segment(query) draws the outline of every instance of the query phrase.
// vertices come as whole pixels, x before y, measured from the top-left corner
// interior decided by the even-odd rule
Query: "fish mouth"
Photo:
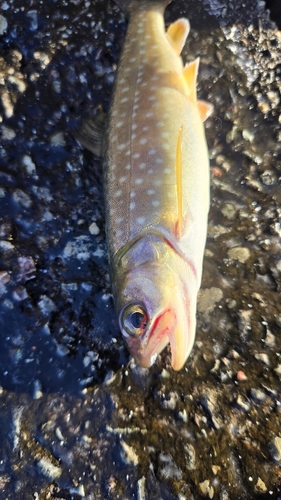
[[[176,317],[174,311],[171,309],[166,309],[158,315],[155,319],[150,331],[147,341],[144,346],[140,348],[139,353],[140,358],[138,362],[141,366],[146,368],[150,367],[153,363],[155,356],[160,353],[169,342],[171,333],[174,330],[176,322]]]

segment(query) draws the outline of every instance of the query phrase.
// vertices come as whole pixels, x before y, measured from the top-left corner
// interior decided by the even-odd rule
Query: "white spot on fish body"
[[[136,196],[136,192],[135,191],[131,191],[130,194],[130,198],[134,198]]]
[[[122,190],[120,189],[116,191],[115,190],[114,197],[120,197],[122,194]]]
[[[131,126],[132,130],[136,130],[137,128],[137,124],[133,123],[135,124],[132,124],[132,128]]]
[[[158,200],[153,200],[152,202],[152,206],[156,207],[160,205],[160,201]]]
[[[131,63],[135,63],[137,59],[134,57],[133,57],[129,59],[130,64]]]
[[[162,184],[162,180],[161,179],[157,179],[152,183],[156,186],[160,186]]]
[[[148,141],[148,139],[144,137],[140,139],[139,143],[142,144],[142,145],[147,143]]]
[[[123,126],[124,125],[124,121],[121,120],[116,123],[116,127],[119,128]]]
[[[124,233],[124,231],[120,229],[119,229],[116,234],[117,237],[119,237],[123,235]]]
[[[146,218],[144,217],[138,217],[137,219],[136,217],[136,222],[139,224],[144,224],[146,222]]]
[[[131,202],[130,203],[130,209],[133,210],[134,209],[136,205],[134,201],[133,201]]]
[[[126,182],[127,178],[127,176],[121,176],[119,179],[119,183],[123,183]]]
[[[124,103],[128,102],[129,98],[127,97],[123,97],[120,101],[120,103]]]
[[[149,155],[153,155],[157,153],[157,149],[153,148],[149,150],[148,153]]]
[[[145,162],[141,162],[139,165],[140,170],[141,169],[145,169],[146,167],[146,163]]]
[[[132,157],[132,158],[136,159],[140,158],[140,153],[134,153]]]
[[[117,150],[122,151],[126,148],[127,145],[124,143],[119,144],[117,146]]]
[[[147,192],[148,195],[154,195],[155,194],[155,190],[153,189],[148,189]]]
[[[131,166],[132,165],[128,164],[124,167],[125,169],[126,170],[130,170]]]
[[[169,168],[165,168],[164,171],[164,173],[169,174],[171,173],[171,169]]]
[[[146,117],[148,118],[154,116],[154,113],[151,111],[150,111],[146,113]]]
[[[143,179],[141,178],[137,178],[135,181],[136,184],[139,185],[143,183]]]
[[[156,124],[157,127],[161,127],[165,125],[163,121],[157,121]]]
[[[116,223],[118,224],[123,222],[124,221],[124,217],[122,216],[116,218]]]
[[[159,157],[155,159],[155,162],[158,164],[163,164],[163,159]]]

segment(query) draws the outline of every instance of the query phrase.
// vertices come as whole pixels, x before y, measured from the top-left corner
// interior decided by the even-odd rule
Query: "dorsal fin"
[[[197,103],[198,108],[199,112],[202,122],[203,122],[212,114],[213,110],[214,109],[212,104],[208,102],[200,100],[198,100]]]
[[[196,86],[197,78],[199,63],[200,59],[198,58],[193,61],[185,66],[183,70],[183,75],[188,88],[188,92],[190,97],[193,102],[196,102],[197,96]]]
[[[169,26],[166,33],[166,37],[170,44],[179,56],[185,43],[187,37],[190,30],[190,25],[188,19],[184,18],[180,18]]]
[[[176,174],[176,183],[177,197],[178,217],[176,227],[176,235],[179,240],[182,236],[183,228],[183,204],[182,195],[183,197],[182,188],[182,140],[183,126],[180,126],[178,134],[176,149],[176,162],[175,166]]]

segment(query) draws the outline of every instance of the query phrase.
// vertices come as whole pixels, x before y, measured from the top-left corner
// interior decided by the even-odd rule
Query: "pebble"
[[[265,353],[256,353],[255,355],[255,359],[257,359],[257,360],[262,362],[268,366],[270,365],[270,363],[268,355]]]
[[[36,31],[38,29],[38,25],[37,10],[31,10],[27,12],[27,15],[31,20],[30,28],[32,31]]]
[[[269,444],[269,446],[270,452],[272,457],[275,462],[281,465],[281,437],[277,436],[276,436],[272,438]]]
[[[238,395],[236,401],[236,405],[238,408],[239,409],[245,412],[249,412],[251,406],[250,402],[240,395]]]
[[[38,177],[36,173],[36,167],[30,156],[26,154],[27,155],[23,155],[22,160],[22,165],[25,167],[27,174],[36,179],[38,179]]]
[[[132,464],[136,466],[139,462],[139,458],[134,449],[123,441],[122,439],[120,442],[122,448],[121,453],[121,457],[123,461],[127,464]]]
[[[8,271],[0,271],[0,284],[4,285],[10,281],[10,277],[8,273],[6,272]]]
[[[208,495],[208,496],[211,500],[214,496],[214,490],[213,486],[210,486],[210,481],[206,479],[206,480],[199,484],[200,489],[203,494],[204,495]]]
[[[14,245],[11,243],[5,240],[1,240],[0,243],[0,251],[5,252],[9,251],[14,249]]]
[[[100,229],[97,225],[96,222],[92,222],[90,226],[89,225],[89,230],[92,235],[98,235],[100,233]]]
[[[13,115],[14,110],[13,105],[10,99],[8,92],[3,92],[1,97],[2,103],[4,110],[6,118],[11,118]]]
[[[48,54],[47,54],[43,52],[37,51],[35,52],[34,53],[34,58],[40,62],[42,69],[45,69],[50,62],[51,60]]]
[[[13,140],[15,138],[16,134],[14,130],[8,127],[5,127],[5,125],[2,129],[2,139],[5,140]]]
[[[256,485],[256,489],[260,491],[265,492],[267,491],[267,488],[263,480],[259,477],[258,478]]]
[[[18,189],[14,191],[13,196],[14,199],[17,203],[25,208],[30,208],[32,204],[32,201],[29,195],[26,194],[26,193],[19,189]]]
[[[239,261],[240,263],[244,263],[249,259],[250,255],[250,250],[246,247],[236,246],[238,247],[231,248],[228,252],[228,256],[231,262],[232,261]]]
[[[267,397],[266,393],[260,389],[251,388],[250,392],[252,399],[258,403],[261,403],[265,401]]]
[[[0,16],[0,35],[2,35],[6,32],[8,27],[8,23],[5,17],[1,15]]]
[[[53,134],[50,139],[51,144],[55,146],[65,146],[65,141],[63,132],[57,132]]]
[[[49,479],[54,480],[60,477],[62,473],[62,469],[59,467],[54,465],[48,460],[44,458],[41,458],[38,463],[38,467],[40,468],[44,475],[48,477]]]
[[[235,206],[231,203],[227,203],[225,204],[224,204],[221,210],[222,213],[227,219],[232,220],[235,218],[236,214],[236,210]]]
[[[38,400],[36,399],[40,399],[43,395],[41,382],[39,380],[35,380],[34,382],[34,386],[33,399]]]
[[[22,286],[18,286],[18,287],[14,289],[13,294],[13,298],[18,301],[22,301],[28,298],[28,294],[26,288]]]

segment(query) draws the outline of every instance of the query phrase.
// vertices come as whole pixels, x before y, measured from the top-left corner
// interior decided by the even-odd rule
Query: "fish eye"
[[[121,329],[125,336],[129,335],[130,336],[138,337],[142,335],[146,330],[147,325],[149,320],[148,315],[143,305],[139,304],[130,304],[121,311],[119,320]]]

